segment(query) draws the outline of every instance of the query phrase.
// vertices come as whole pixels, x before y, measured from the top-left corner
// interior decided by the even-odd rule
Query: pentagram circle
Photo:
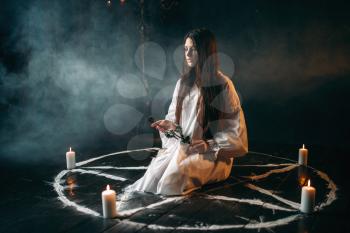
[[[76,168],[72,170],[61,170],[54,179],[54,188],[58,195],[58,199],[65,205],[75,209],[80,212],[101,218],[101,204],[100,194],[107,184],[111,184],[118,194],[118,215],[123,219],[123,223],[138,225],[152,229],[163,230],[220,230],[241,228],[252,229],[271,228],[288,224],[299,219],[303,216],[299,211],[300,193],[301,188],[309,178],[317,188],[316,211],[320,211],[327,206],[331,205],[336,199],[337,186],[327,174],[311,167],[299,166],[295,160],[263,153],[250,151],[246,156],[235,161],[230,177],[224,182],[205,186],[191,194],[183,196],[164,197],[157,195],[141,193],[131,195],[131,194],[121,192],[126,186],[141,177],[147,168],[149,161],[137,160],[133,159],[135,155],[150,152],[156,153],[160,148],[144,148],[144,149],[124,151],[94,157],[78,163]],[[156,223],[148,224],[132,217],[136,213],[142,213],[146,211],[152,216],[152,210],[162,208],[173,208],[182,205],[186,206],[180,214],[169,215],[175,222],[180,223],[175,226]],[[201,213],[208,214],[214,209],[219,211],[226,218],[218,220],[214,216],[212,223],[206,218],[207,223],[200,217],[186,217],[192,206],[201,206]],[[259,214],[252,215],[254,211]]]

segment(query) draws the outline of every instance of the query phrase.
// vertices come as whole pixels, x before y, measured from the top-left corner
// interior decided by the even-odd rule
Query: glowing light
[[[67,179],[68,188],[69,192],[68,194],[72,197],[75,196],[74,189],[74,188],[76,185],[76,181],[74,177],[72,176],[68,176]]]
[[[305,185],[306,177],[302,176],[299,178],[299,184],[300,186],[304,186]]]
[[[305,146],[304,143],[302,148],[305,149]]]
[[[72,150],[70,146],[70,148],[70,153]]]
[[[107,184],[106,190],[110,190],[110,186],[108,185]]]
[[[308,187],[310,187],[311,183],[309,178],[308,183]]]
[[[107,0],[107,5],[110,6],[111,6],[111,0]]]

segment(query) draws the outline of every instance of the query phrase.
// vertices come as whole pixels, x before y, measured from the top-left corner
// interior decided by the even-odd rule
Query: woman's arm
[[[222,93],[222,101],[220,105],[216,107],[223,112],[223,119],[221,119],[216,122],[211,122],[209,126],[213,129],[218,129],[214,135],[212,140],[208,140],[209,150],[215,153],[218,159],[225,159],[235,157],[239,157],[245,155],[248,151],[248,145],[247,132],[244,115],[242,108],[241,109],[239,98],[232,82],[230,79],[226,78],[227,82],[226,81],[225,87]]]
[[[169,107],[167,115],[165,116],[165,120],[167,120],[174,123],[176,119],[175,113],[176,111],[177,99],[180,83],[180,79],[179,79],[176,84],[173,94],[171,103]],[[169,144],[175,143],[176,141],[176,139],[172,138],[167,138],[163,132],[162,131],[158,131],[160,132],[160,136],[162,143],[162,147],[165,148],[169,147]]]

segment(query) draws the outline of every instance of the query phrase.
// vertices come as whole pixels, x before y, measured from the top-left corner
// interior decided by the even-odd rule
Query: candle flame
[[[108,185],[107,184],[106,190],[110,190],[110,186]]]
[[[310,187],[311,182],[309,178],[308,183],[308,187]]]
[[[70,148],[70,153],[72,150],[70,146]]]
[[[304,143],[302,148],[305,149],[305,146]]]

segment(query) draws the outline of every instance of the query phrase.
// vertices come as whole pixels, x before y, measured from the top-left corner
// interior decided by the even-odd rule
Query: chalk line
[[[328,187],[330,190],[331,191],[327,194],[327,198],[326,201],[315,207],[316,210],[320,210],[329,205],[334,201],[338,198],[337,197],[336,193],[337,189],[338,189],[336,185],[329,177],[326,173],[316,170],[316,171],[321,178],[328,182]]]
[[[329,193],[327,195],[327,199],[322,203],[315,207],[315,210],[320,210],[327,206],[328,206],[337,199],[337,197],[336,193],[338,189],[336,185],[333,180],[329,178],[329,176],[325,173],[316,169],[316,168],[310,166],[306,166],[309,168],[313,170],[324,180],[328,183],[328,189],[330,189]],[[297,161],[283,157],[282,157],[271,155],[264,153],[259,152],[249,151],[249,153],[253,153],[267,156],[277,158],[282,159],[293,162],[293,163],[297,163]]]
[[[65,176],[69,171],[67,170],[63,170],[56,176],[54,180],[55,180],[54,185],[53,185],[55,190],[58,194],[59,195],[58,198],[65,206],[69,206],[73,207],[79,211],[81,212],[95,216],[100,216],[100,214],[99,213],[88,208],[77,204],[75,202],[71,201],[64,195],[63,190],[64,192],[64,188],[61,184],[60,186],[60,181],[64,175]]]
[[[264,202],[259,199],[242,199],[231,197],[216,195],[205,195],[204,197],[208,199],[220,200],[225,201],[230,201],[242,203],[246,203],[248,204],[261,206],[264,208],[278,210],[290,212],[294,212],[298,210],[283,207],[278,205],[268,203]]]
[[[242,177],[251,179],[252,180],[259,180],[267,177],[271,175],[271,174],[275,174],[287,172],[299,166],[298,164],[292,164],[288,166],[283,168],[275,169],[269,171],[265,173],[259,175],[243,176]]]
[[[270,191],[257,186],[249,183],[245,185],[245,186],[251,189],[255,190],[259,192],[270,196],[288,205],[297,210],[301,209],[300,208],[300,204],[286,199],[274,194]]]
[[[126,181],[128,179],[121,177],[117,176],[108,174],[106,173],[102,173],[99,171],[90,170],[78,169],[73,169],[69,171],[72,172],[78,172],[82,174],[93,174],[93,175],[105,177],[109,179],[122,181]]]
[[[142,223],[133,222],[129,220],[123,220],[123,222],[144,226],[151,229],[168,229],[172,230],[176,229],[181,230],[217,230],[228,229],[245,228],[249,229],[272,228],[276,226],[285,225],[301,217],[297,214],[288,217],[266,222],[258,222],[252,219],[251,218],[248,224],[211,225],[196,227],[184,225],[179,227],[172,227],[157,225],[156,224],[146,225]],[[288,200],[274,194],[270,191],[248,183],[247,187],[253,189],[270,196],[294,208],[292,209],[269,203],[263,202],[259,199],[241,199],[222,196],[214,196],[208,199],[224,200],[227,201],[234,201],[256,205],[261,205],[265,208],[275,210],[275,209],[289,212],[298,211],[300,204]],[[62,177],[66,175],[69,172],[79,172],[83,174],[90,174],[99,175],[110,179],[123,181],[127,179],[124,178],[94,171],[81,169],[75,169],[70,171],[66,170],[61,171],[55,178],[54,186],[55,190],[58,194],[58,199],[62,201],[65,205],[74,207],[79,211],[96,216],[101,216],[100,214],[86,207],[77,204],[69,200],[63,193],[64,187],[60,184]],[[327,174],[312,168],[323,179],[328,183],[328,188],[331,190],[327,196],[326,202],[322,203],[316,208],[321,209],[325,206],[330,205],[336,198],[336,192],[337,188],[333,181],[329,178]],[[255,179],[262,179],[274,173],[279,173],[288,171],[298,166],[296,163],[283,163],[285,164],[238,165],[236,166],[273,167],[288,166],[280,169],[274,169],[275,172],[268,172],[261,175],[255,176]],[[186,198],[187,197],[179,196],[181,197],[167,198],[160,202],[151,204],[147,206],[119,212],[120,216],[129,216],[141,210],[148,208],[153,208],[168,203]],[[131,152],[158,150],[161,148],[146,148],[143,149],[124,151],[108,154],[97,157],[77,163],[77,166],[82,166],[97,160],[105,158],[109,156],[124,154]],[[107,169],[125,169],[144,170],[148,167],[122,167],[100,166],[96,166],[94,167],[85,167],[85,169],[98,169],[102,170]],[[294,162],[293,160],[288,159],[257,152],[249,152],[282,159]]]
[[[300,218],[301,216],[300,214],[297,214],[283,218],[267,222],[253,222],[246,224],[227,224],[219,225],[215,224],[211,225],[202,225],[197,227],[195,226],[183,225],[176,227],[167,226],[163,226],[158,224],[152,224],[148,225],[143,223],[139,223],[133,222],[129,220],[124,220],[125,222],[135,226],[135,225],[138,226],[148,228],[154,230],[187,230],[192,231],[197,230],[197,231],[220,230],[233,229],[244,228],[251,229],[268,228],[272,228],[277,226],[286,225]]]
[[[151,148],[138,149],[132,150],[128,150],[116,152],[104,155],[102,155],[98,157],[93,158],[83,161],[76,163],[76,166],[81,166],[92,162],[100,159],[115,155],[119,155],[133,152],[146,151],[156,151],[161,149],[157,147],[153,147]]]

